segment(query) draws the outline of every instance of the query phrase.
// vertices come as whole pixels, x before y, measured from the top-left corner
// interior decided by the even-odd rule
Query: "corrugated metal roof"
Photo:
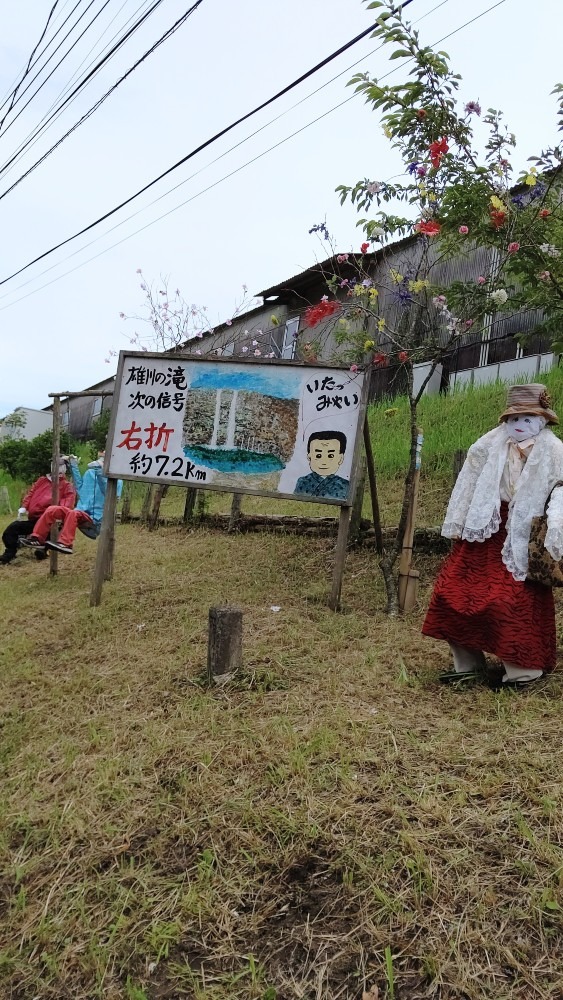
[[[257,295],[265,299],[280,295],[283,291],[293,291],[297,288],[307,285],[327,271],[333,270],[338,262],[336,258],[343,255],[338,254],[314,265],[306,270],[295,275],[278,284],[257,293]],[[352,263],[361,260],[376,261],[385,253],[400,249],[420,238],[416,235],[410,235],[399,240],[379,248],[375,251],[364,254],[349,253],[350,268],[352,271]],[[345,271],[346,264],[339,264],[340,271]]]

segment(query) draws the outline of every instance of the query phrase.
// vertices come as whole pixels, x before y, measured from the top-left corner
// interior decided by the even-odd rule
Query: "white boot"
[[[540,678],[543,674],[543,670],[533,670],[522,668],[504,661],[502,662],[506,672],[502,678],[502,683],[513,682],[523,685],[534,681]]]
[[[453,643],[449,643],[452,652],[454,668],[455,672],[461,674],[479,671],[484,671],[486,668],[486,662],[483,652],[459,645]]]

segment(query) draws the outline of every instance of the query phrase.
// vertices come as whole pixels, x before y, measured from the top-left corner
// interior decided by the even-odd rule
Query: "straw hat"
[[[544,416],[548,424],[558,424],[559,420],[555,412],[550,408],[551,398],[544,384],[535,384],[515,385],[509,387],[508,391],[506,408],[499,418],[499,422],[506,421],[508,417],[520,414]]]

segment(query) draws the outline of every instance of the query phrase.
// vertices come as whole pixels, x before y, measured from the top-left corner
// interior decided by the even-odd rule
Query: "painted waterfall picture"
[[[318,368],[296,363],[167,358],[157,354],[121,353],[110,433],[106,450],[106,472],[124,478],[226,491],[285,497],[323,503],[350,503],[352,494],[351,480],[359,419],[364,413],[363,374],[332,367]]]
[[[190,386],[184,419],[184,452],[195,462],[223,473],[234,473],[247,477],[281,472],[291,457],[297,432],[299,404],[298,399],[299,379],[278,379],[274,373],[253,371],[251,366],[241,371],[231,370],[224,364],[212,366],[196,375]]]

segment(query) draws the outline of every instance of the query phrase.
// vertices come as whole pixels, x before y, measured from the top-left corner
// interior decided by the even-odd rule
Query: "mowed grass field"
[[[563,821],[561,811],[561,674],[520,695],[476,685],[462,690],[440,686],[436,676],[448,663],[447,647],[420,636],[420,627],[440,558],[416,556],[421,582],[418,610],[401,620],[387,619],[374,550],[357,549],[348,554],[341,614],[327,610],[335,540],[275,534],[237,534],[166,526],[151,534],[137,523],[117,526],[116,572],[97,610],[87,606],[96,545],[79,536],[74,556],[60,559],[57,579],[25,552],[0,572],[1,630],[0,653],[0,997],[12,1000],[205,1000],[375,1000],[419,1000],[561,1000],[563,996]],[[505,397],[504,386],[422,400],[419,419],[425,434],[418,523],[439,525],[451,487],[451,456],[495,424]],[[399,400],[370,409],[384,526],[396,524],[401,496],[400,471],[406,458],[407,404]],[[209,606],[235,602],[244,610],[244,671],[235,682],[210,690],[204,684]],[[243,511],[327,515],[334,511],[320,506],[244,498]],[[185,494],[173,489],[161,504],[164,517],[181,516]],[[546,378],[557,410],[563,411],[563,376],[556,370]],[[228,496],[207,493],[208,511],[229,511]],[[560,641],[563,609],[557,594]]]
[[[116,572],[96,610],[87,605],[96,545],[79,535],[74,556],[60,558],[57,579],[25,552],[1,571],[0,714],[0,998],[6,1000],[361,1000],[364,992],[381,1000],[560,1000],[563,996],[563,850],[561,717],[562,673],[526,693],[493,692],[481,684],[462,690],[440,686],[436,677],[449,661],[446,645],[420,637],[420,624],[440,559],[416,557],[422,584],[418,611],[400,620],[387,619],[374,552],[360,549],[348,554],[341,614],[332,614],[325,605],[331,578],[334,540],[267,534],[236,534],[165,527],[152,533],[134,524],[117,526]],[[236,682],[209,691],[203,683],[209,606],[236,602],[244,611],[244,672]],[[420,496],[427,523],[439,523],[448,482],[426,479]],[[391,477],[382,487],[389,505],[397,489]]]

